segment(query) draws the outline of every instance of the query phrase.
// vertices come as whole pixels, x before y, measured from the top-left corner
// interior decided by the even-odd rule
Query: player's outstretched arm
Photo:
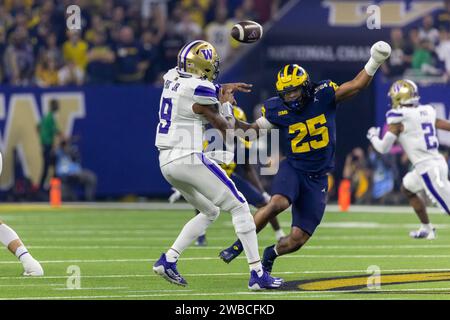
[[[389,57],[391,53],[391,48],[389,44],[383,41],[379,41],[372,46],[370,52],[371,56],[369,60],[364,67],[353,80],[346,82],[339,87],[336,91],[335,95],[336,103],[350,98],[354,96],[369,85],[374,75],[378,69]]]
[[[194,113],[203,115],[210,124],[221,132],[223,139],[227,138],[226,137],[226,131],[234,128],[234,118],[232,114],[232,109],[231,104],[236,103],[233,94],[231,90],[226,90],[222,87],[219,94],[219,99],[220,103],[207,105],[204,105],[196,103],[191,107]]]
[[[235,129],[242,129],[240,130],[236,130],[236,134],[241,137],[247,139],[251,141],[257,139],[260,135],[264,135],[265,132],[275,127],[264,117],[260,117],[254,123],[249,123],[242,121],[236,119],[235,125]],[[264,133],[260,129],[265,130]]]
[[[398,135],[403,131],[403,124],[390,124],[388,132],[387,131],[382,140],[379,137],[380,131],[380,127],[373,127],[368,130],[367,137],[370,141],[376,151],[383,154],[388,153],[397,139]]]
[[[445,120],[441,119],[437,119],[435,125],[437,129],[439,129],[443,130],[450,131],[450,121]]]
[[[242,83],[228,83],[224,84],[221,84],[221,87],[226,91],[231,91],[231,93],[233,93],[237,91],[247,93],[251,92],[251,88],[254,86],[252,84]]]

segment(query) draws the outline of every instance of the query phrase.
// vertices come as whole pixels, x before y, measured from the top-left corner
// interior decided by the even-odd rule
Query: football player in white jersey
[[[23,276],[42,276],[44,272],[39,262],[34,259],[28,251],[20,239],[16,232],[7,225],[2,221],[0,219],[0,242],[13,254],[17,257],[22,264],[24,269]],[[0,175],[2,170],[2,157],[0,153]]]
[[[448,167],[444,158],[438,151],[439,144],[436,133],[436,129],[440,129],[450,131],[450,122],[436,117],[435,109],[430,105],[420,105],[417,85],[409,80],[398,80],[391,87],[389,93],[392,103],[392,110],[387,112],[386,117],[389,129],[382,139],[379,138],[380,128],[370,127],[367,136],[376,150],[381,153],[387,153],[397,140],[402,146],[414,167],[403,179],[402,190],[409,200],[422,224],[419,229],[410,233],[410,237],[417,238],[436,239],[435,229],[430,222],[424,201],[417,195],[421,190],[425,190],[430,199],[441,207],[450,216],[450,183],[448,179]]]
[[[204,232],[209,225],[217,219],[221,209],[230,212],[235,230],[244,247],[250,269],[249,289],[257,290],[279,288],[283,279],[273,277],[262,268],[259,252],[255,224],[245,197],[240,193],[222,168],[203,153],[203,132],[205,123],[209,123],[220,131],[225,139],[227,129],[234,129],[232,107],[230,102],[234,102],[233,91],[238,90],[244,91],[248,89],[244,84],[229,84],[221,86],[212,84],[219,72],[219,57],[214,47],[206,41],[197,40],[186,44],[179,52],[177,67],[170,70],[164,75],[164,86],[160,101],[159,122],[157,129],[155,146],[160,150],[159,159],[161,171],[166,180],[182,194],[184,198],[200,212],[184,226],[181,232],[169,250],[161,255],[160,259],[152,266],[155,272],[174,284],[185,286],[187,282],[179,273],[176,266],[178,258],[185,249]]]

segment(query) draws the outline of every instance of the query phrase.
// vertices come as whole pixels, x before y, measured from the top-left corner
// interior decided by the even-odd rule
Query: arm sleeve
[[[262,129],[269,129],[267,130],[274,128],[275,126],[264,117],[260,117],[255,121],[259,128]]]
[[[391,132],[388,131],[384,136],[382,140],[381,140],[377,137],[372,137],[371,142],[376,151],[383,154],[388,153],[397,138],[397,136]]]
[[[194,101],[199,104],[204,105],[209,105],[219,103],[217,94],[217,90],[215,86],[211,83],[207,83],[206,81],[198,85],[194,88],[193,97]]]

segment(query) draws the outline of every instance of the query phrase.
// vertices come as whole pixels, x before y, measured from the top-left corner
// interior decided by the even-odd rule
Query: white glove
[[[235,119],[233,111],[233,107],[231,103],[230,102],[226,102],[220,105],[220,112],[234,127],[235,121]]]
[[[377,41],[371,48],[370,52],[371,56],[369,60],[365,66],[366,71],[369,76],[373,76],[384,61],[386,61],[390,56],[391,52],[391,48],[389,44],[383,41]]]
[[[182,195],[181,194],[176,188],[170,188],[174,191],[171,195],[168,200],[170,204],[174,203],[181,198]]]
[[[372,127],[368,130],[367,134],[367,138],[370,140],[372,140],[374,137],[378,137],[379,139],[380,132],[380,128],[378,127]]]
[[[383,41],[378,41],[372,46],[370,51],[371,55],[371,56],[377,63],[381,64],[389,58],[391,53],[391,48],[389,44]]]

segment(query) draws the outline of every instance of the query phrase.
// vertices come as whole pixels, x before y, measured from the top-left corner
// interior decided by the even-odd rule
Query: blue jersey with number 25
[[[338,87],[335,83],[329,80],[325,80],[315,84],[314,95],[307,104],[297,111],[288,110],[281,98],[275,97],[268,99],[264,104],[262,111],[266,119],[280,130],[280,138],[286,145],[286,155],[289,162],[294,168],[307,173],[322,174],[326,173],[333,169],[336,145],[335,134],[335,119],[336,111],[335,92]]]

